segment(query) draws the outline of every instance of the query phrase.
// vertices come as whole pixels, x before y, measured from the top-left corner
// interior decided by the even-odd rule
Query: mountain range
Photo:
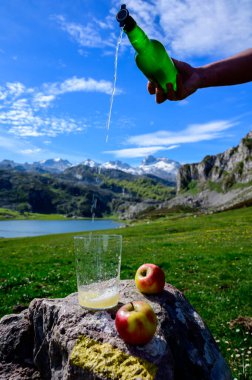
[[[138,167],[133,167],[120,161],[112,161],[101,164],[89,159],[75,165],[64,159],[50,159],[37,162],[20,164],[10,160],[4,160],[0,162],[0,207],[17,210],[21,212],[58,213],[76,217],[102,216],[116,214],[126,219],[146,216],[153,217],[164,215],[171,210],[178,209],[198,211],[216,211],[252,205],[252,130],[240,142],[236,147],[229,148],[223,153],[205,156],[201,162],[181,165],[175,161],[164,158],[146,157]]]
[[[51,159],[31,164],[19,164],[9,160],[3,160],[0,164],[0,208],[18,211],[24,214],[28,212],[48,214],[56,213],[65,215],[69,217],[99,217],[107,215],[116,214],[122,217],[130,206],[140,204],[140,208],[153,206],[174,196],[175,192],[175,173],[172,181],[166,180],[151,174],[140,175],[141,170],[130,173],[130,167],[117,162],[100,165],[91,160],[87,160],[81,164],[73,165],[68,161],[60,159]],[[153,167],[159,159],[149,159],[151,172],[153,172]],[[127,171],[119,170],[123,166]]]
[[[0,161],[0,169],[14,169],[18,171],[22,171],[42,173],[46,172],[59,174],[70,168],[81,165],[96,169],[99,173],[104,169],[108,169],[119,170],[126,173],[134,175],[151,175],[168,181],[175,184],[176,182],[176,176],[181,165],[179,162],[165,158],[156,158],[153,156],[147,156],[138,167],[133,167],[120,161],[111,161],[101,164],[89,159],[86,160],[79,164],[74,165],[67,160],[59,158],[51,159],[30,163],[19,163],[9,160]]]

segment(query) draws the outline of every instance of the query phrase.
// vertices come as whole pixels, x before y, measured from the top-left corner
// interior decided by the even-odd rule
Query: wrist
[[[210,67],[205,66],[196,69],[199,76],[199,88],[203,88],[210,87],[217,85],[217,73]]]

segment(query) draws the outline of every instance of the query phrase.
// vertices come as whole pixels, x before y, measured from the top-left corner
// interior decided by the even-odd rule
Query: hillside
[[[20,211],[21,213],[30,212],[49,214],[55,213],[78,217],[90,217],[94,215],[99,217],[116,213],[123,214],[130,205],[139,203],[156,204],[172,197],[175,193],[175,189],[165,181],[157,178],[145,176],[135,176],[116,170],[103,170],[99,173],[96,169],[83,165],[79,165],[65,170],[64,172],[59,174],[31,172],[16,170],[16,168],[0,169],[0,207]]]

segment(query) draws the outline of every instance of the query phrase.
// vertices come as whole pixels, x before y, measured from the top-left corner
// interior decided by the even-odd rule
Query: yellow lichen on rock
[[[71,364],[89,371],[94,374],[101,375],[111,380],[130,380],[128,379],[154,380],[157,370],[156,365],[145,360],[131,355],[129,355],[107,343],[98,342],[86,336],[81,336],[77,341],[72,351],[70,358]]]

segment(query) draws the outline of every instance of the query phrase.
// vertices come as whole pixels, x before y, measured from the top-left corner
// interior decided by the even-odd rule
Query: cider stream
[[[110,100],[110,104],[109,111],[106,128],[107,128],[107,130],[106,143],[108,140],[108,134],[110,126],[111,121],[111,117],[113,104],[114,97],[116,90],[117,72],[118,60],[118,56],[119,48],[121,43],[123,31],[122,27],[120,30],[120,34],[117,42],[115,55],[114,66],[114,74],[113,87]]]

